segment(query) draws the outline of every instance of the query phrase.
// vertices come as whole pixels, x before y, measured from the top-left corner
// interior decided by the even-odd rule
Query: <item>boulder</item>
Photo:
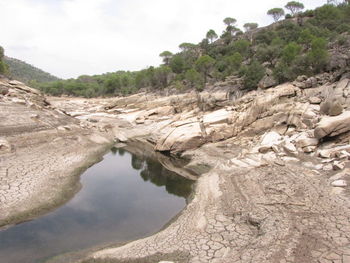
[[[341,104],[337,99],[333,98],[334,99],[329,99],[326,101],[322,103],[321,102],[320,109],[321,113],[332,116],[336,116],[341,114],[343,110],[343,108]]]
[[[260,80],[259,85],[258,83],[259,88],[264,89],[269,88],[278,84],[278,82],[271,76],[265,75],[267,76],[265,76]]]
[[[315,138],[320,139],[324,137],[328,136],[332,137],[349,131],[350,129],[350,111],[346,111],[341,114],[337,116],[329,117],[323,117],[319,123],[318,123],[316,129],[315,127],[314,134]]]
[[[174,153],[182,152],[186,150],[193,149],[198,147],[205,143],[205,139],[202,135],[200,126],[198,122],[189,123],[176,127],[174,127],[171,131],[166,134],[162,136],[162,138],[157,141],[155,148],[156,151],[168,151]]]
[[[331,106],[329,110],[329,115],[332,116],[337,116],[341,114],[343,110],[343,108],[341,104],[337,101],[335,103],[331,104]]]

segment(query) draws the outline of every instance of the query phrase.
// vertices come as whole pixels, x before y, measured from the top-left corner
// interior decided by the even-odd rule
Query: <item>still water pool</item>
[[[163,167],[159,162],[144,157],[140,158],[122,149],[113,148],[111,152],[105,155],[103,160],[86,170],[81,177],[82,188],[76,196],[63,206],[48,214],[37,219],[14,226],[0,232],[0,263],[33,263],[42,262],[55,255],[111,242],[121,242],[142,237],[158,231],[186,205],[186,199],[190,195],[193,181],[181,177]]]

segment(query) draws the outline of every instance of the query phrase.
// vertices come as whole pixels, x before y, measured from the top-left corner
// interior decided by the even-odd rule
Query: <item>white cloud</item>
[[[63,78],[74,77],[84,74],[96,74],[120,70],[136,70],[151,65],[157,65],[160,61],[158,55],[162,50],[178,51],[178,45],[184,42],[190,42],[197,43],[204,37],[208,29],[214,29],[219,35],[224,28],[222,21],[226,16],[235,17],[241,25],[247,22],[257,22],[261,25],[266,25],[272,21],[265,13],[271,7],[282,6],[288,1],[272,0],[259,1],[211,0],[112,0],[0,0],[0,22],[3,26],[0,43],[5,48],[7,55],[18,58]],[[324,4],[326,0],[305,0],[303,2],[308,9]]]

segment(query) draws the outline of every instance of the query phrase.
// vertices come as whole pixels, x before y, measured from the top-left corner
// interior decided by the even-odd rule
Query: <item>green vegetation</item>
[[[20,60],[8,57],[4,57],[4,61],[8,66],[8,70],[7,75],[10,77],[28,84],[31,85],[36,86],[38,83],[54,81],[60,80],[59,79],[44,71],[26,63]]]
[[[0,45],[0,74],[2,74],[6,73],[7,69],[7,66],[4,61],[4,50]]]
[[[283,9],[281,8],[274,8],[269,10],[268,10],[267,14],[272,16],[275,22],[276,22],[282,18],[284,14],[285,14]]]
[[[304,9],[304,5],[302,3],[294,1],[290,1],[292,2],[288,2],[285,6],[285,8],[289,10],[290,11],[292,16],[296,15],[298,13],[303,9]]]
[[[327,4],[316,9],[303,12],[304,6],[301,2],[292,1],[284,4],[289,18],[279,21],[284,15],[284,9],[276,7],[267,12],[279,23],[260,29],[256,23],[244,23],[245,34],[236,26],[237,20],[229,16],[223,20],[224,32],[219,36],[212,28],[207,32],[203,40],[197,44],[185,42],[179,45],[180,51],[176,53],[165,51],[160,54],[164,64],[157,67],[150,67],[136,72],[121,71],[92,76],[81,76],[77,79],[61,80],[48,83],[37,84],[36,87],[50,94],[56,95],[67,94],[65,95],[92,97],[99,96],[126,95],[140,91],[155,91],[170,87],[180,91],[191,89],[202,90],[208,84],[224,80],[230,76],[242,77],[245,89],[255,89],[267,71],[278,82],[291,81],[300,75],[313,75],[328,70],[330,57],[329,50],[335,47],[339,50],[348,45],[350,37],[350,6],[348,2],[337,5]]]

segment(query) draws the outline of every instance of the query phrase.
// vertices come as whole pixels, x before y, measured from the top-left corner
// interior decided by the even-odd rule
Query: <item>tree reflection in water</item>
[[[132,153],[130,153],[132,156],[131,164],[134,169],[140,171],[140,175],[144,181],[150,181],[155,185],[161,187],[165,186],[166,191],[171,194],[182,197],[188,198],[191,193],[194,181],[190,180],[179,175],[167,169],[158,161],[150,158],[138,156]],[[122,148],[113,147],[111,150],[113,154],[117,154],[123,156],[126,150]]]

